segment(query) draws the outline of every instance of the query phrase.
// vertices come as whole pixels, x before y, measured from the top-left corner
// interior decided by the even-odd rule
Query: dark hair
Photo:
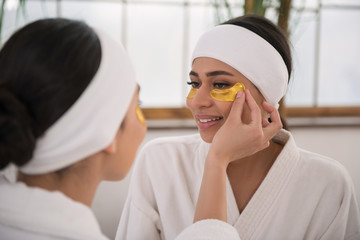
[[[264,39],[274,47],[279,53],[283,59],[287,68],[289,76],[287,81],[289,81],[292,69],[292,63],[291,52],[288,40],[286,36],[281,29],[274,24],[269,20],[263,17],[255,15],[246,15],[231,19],[221,24],[231,24],[243,27],[255,33]]]
[[[99,39],[93,30],[83,22],[58,18],[40,20],[27,25],[13,34],[0,51],[0,170],[11,162],[19,166],[23,165],[31,159],[37,140],[49,127],[67,111],[82,93],[96,73],[99,67],[101,59],[101,47]]]

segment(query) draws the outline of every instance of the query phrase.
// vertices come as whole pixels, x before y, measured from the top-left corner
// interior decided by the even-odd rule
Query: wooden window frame
[[[360,106],[344,106],[334,107],[286,107],[285,112],[286,117],[347,117],[360,117]],[[189,119],[193,118],[192,114],[191,114],[190,110],[185,107],[179,108],[143,108],[143,111],[146,118],[150,120],[162,120],[185,119]]]

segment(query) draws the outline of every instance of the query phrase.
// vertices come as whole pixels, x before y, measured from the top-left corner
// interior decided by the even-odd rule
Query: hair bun
[[[18,100],[14,94],[4,87],[0,87],[0,169],[4,168],[11,162],[19,166],[23,165],[30,160],[36,143],[32,128],[32,121],[25,106]]]

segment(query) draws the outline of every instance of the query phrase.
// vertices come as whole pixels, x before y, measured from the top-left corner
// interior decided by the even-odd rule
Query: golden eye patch
[[[136,112],[137,118],[142,125],[146,126],[146,123],[145,118],[139,106],[136,106]]]
[[[193,88],[193,86],[190,90],[190,92],[188,94],[187,98],[190,99],[194,98],[194,97],[196,94],[198,90],[197,88]]]
[[[214,89],[210,91],[210,94],[213,99],[219,101],[227,101],[231,102],[235,100],[236,95],[238,91],[243,91],[245,90],[245,86],[242,83],[238,82],[233,87],[225,89]],[[187,97],[189,99],[193,99],[196,94],[198,90],[197,88],[191,88],[191,89]]]
[[[243,91],[245,90],[245,86],[241,83],[237,82],[233,87],[225,89],[214,89],[210,91],[210,94],[213,99],[219,101],[227,101],[231,102],[235,100],[236,96],[238,91]]]

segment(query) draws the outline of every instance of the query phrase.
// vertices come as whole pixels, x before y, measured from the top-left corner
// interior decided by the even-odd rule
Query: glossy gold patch
[[[233,87],[225,89],[214,89],[210,91],[210,94],[213,99],[219,101],[227,101],[231,102],[235,100],[236,96],[238,91],[245,91],[245,87],[243,83],[237,82]],[[196,94],[198,90],[197,88],[191,88],[191,89],[187,97],[189,99],[193,99]]]
[[[191,88],[188,94],[187,98],[190,99],[194,98],[194,97],[196,94],[198,90],[197,88]]]
[[[238,82],[233,87],[226,89],[214,89],[210,91],[210,94],[213,99],[219,101],[227,101],[231,102],[235,100],[236,96],[238,91],[243,91],[245,90],[245,86],[242,83]]]
[[[146,121],[142,111],[139,106],[136,106],[136,112],[137,118],[142,125],[146,126]]]

